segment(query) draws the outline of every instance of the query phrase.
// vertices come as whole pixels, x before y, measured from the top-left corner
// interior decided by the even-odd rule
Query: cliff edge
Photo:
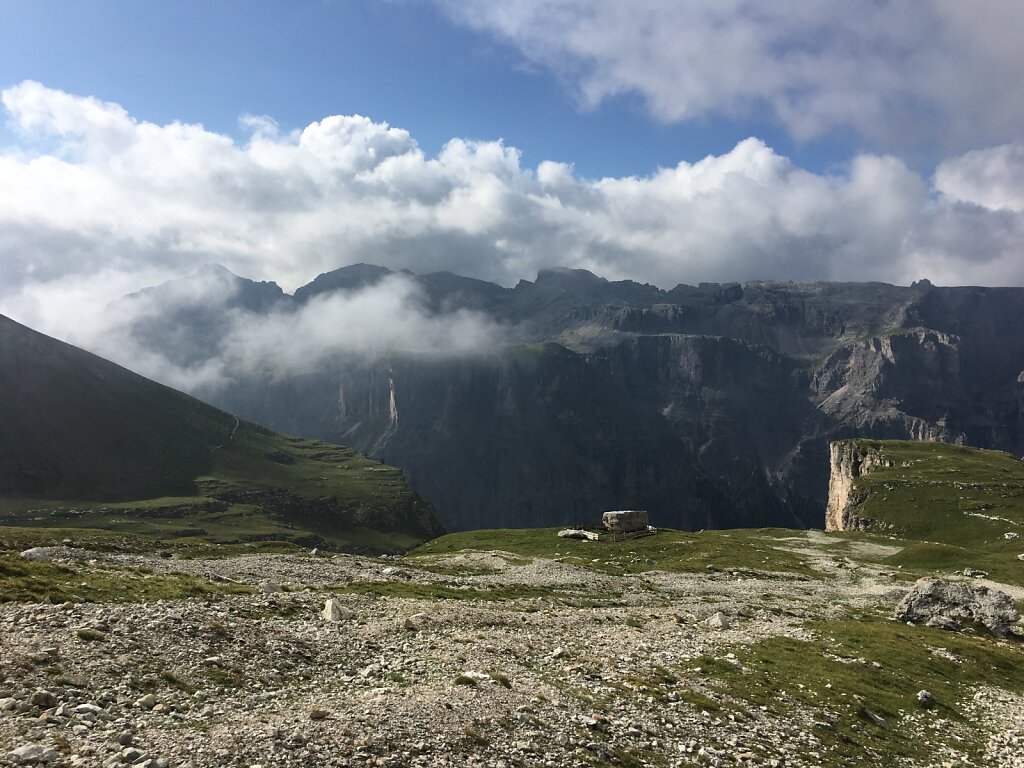
[[[828,500],[825,523],[826,531],[862,530],[873,521],[856,515],[855,510],[865,499],[867,495],[855,488],[855,480],[880,467],[892,467],[896,463],[883,456],[881,445],[861,440],[844,440],[830,442],[830,468]]]

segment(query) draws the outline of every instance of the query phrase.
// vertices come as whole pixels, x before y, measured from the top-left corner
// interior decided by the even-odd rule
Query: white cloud
[[[254,134],[243,144],[193,124],[156,125],[134,119],[117,105],[74,96],[28,82],[1,92],[5,109],[24,142],[0,152],[0,311],[64,337],[112,296],[215,261],[248,278],[276,280],[290,290],[320,273],[358,260],[421,273],[444,269],[509,285],[551,265],[587,268],[612,279],[630,278],[666,286],[707,280],[784,279],[883,280],[902,284],[924,276],[943,283],[1021,284],[1024,182],[1019,144],[969,153],[941,165],[934,185],[891,156],[860,155],[843,171],[828,176],[803,170],[756,139],[744,140],[728,153],[663,169],[644,177],[583,179],[568,165],[545,161],[535,169],[522,167],[519,151],[499,143],[452,139],[436,157],[427,157],[406,131],[358,116],[330,116],[299,131],[283,132],[270,118],[248,119]],[[43,139],[57,142],[47,152],[37,149]]]
[[[493,351],[505,337],[505,330],[486,317],[464,309],[440,314],[427,311],[420,287],[407,275],[397,273],[359,290],[315,296],[300,306],[285,303],[253,312],[236,301],[241,287],[239,279],[223,269],[207,266],[183,278],[168,281],[155,290],[146,290],[125,296],[118,276],[105,273],[80,285],[67,281],[45,287],[43,294],[54,301],[21,308],[33,314],[35,327],[64,334],[69,341],[162,383],[204,397],[215,396],[227,384],[254,372],[295,374],[319,369],[325,361],[349,358],[371,358],[394,353],[411,353],[434,356],[458,356]],[[73,327],[52,314],[56,304],[77,309]],[[102,306],[89,295],[96,290],[113,302]]]
[[[463,310],[437,315],[426,312],[422,307],[419,287],[407,276],[394,274],[377,283],[354,292],[316,296],[296,311],[281,311],[262,318],[250,317],[234,324],[226,345],[230,365],[248,369],[256,362],[289,372],[317,370],[323,361],[341,355],[374,356],[395,353],[417,353],[433,355],[475,354],[494,349],[503,332],[498,326],[478,313]]]
[[[1016,0],[922,0],[918,2],[824,2],[817,0],[694,0],[503,0],[434,0],[455,19],[515,46],[528,61],[555,72],[587,107],[622,93],[638,93],[655,116],[668,122],[712,115],[741,115],[765,106],[795,137],[806,139],[836,128],[848,128],[877,139],[925,139],[960,147],[1017,138],[1024,115],[1024,93],[1016,86],[1024,76],[1024,49],[1019,40],[1024,24],[1024,5]]]
[[[988,149],[975,150],[941,164],[936,170],[935,183],[937,190],[952,199],[975,204],[990,209],[1024,212],[1024,144],[1008,144]]]

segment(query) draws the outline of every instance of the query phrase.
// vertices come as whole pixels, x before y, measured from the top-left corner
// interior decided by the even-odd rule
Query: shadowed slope
[[[0,507],[9,522],[26,521],[33,508],[56,509],[47,524],[67,523],[67,514],[90,527],[109,527],[111,516],[176,519],[174,535],[207,535],[216,540],[311,537],[342,546],[363,540],[374,549],[398,549],[441,532],[431,509],[408,488],[398,470],[370,460],[350,448],[320,442],[282,436],[144,378],[100,358],[0,317],[0,498]],[[121,531],[139,527],[135,519],[130,526],[121,521]],[[139,529],[143,533],[168,533],[157,529]],[[185,520],[206,513],[204,520]]]

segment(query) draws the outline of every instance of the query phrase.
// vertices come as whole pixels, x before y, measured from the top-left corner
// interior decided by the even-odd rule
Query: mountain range
[[[1024,368],[1024,288],[936,287],[924,279],[907,288],[879,283],[775,282],[681,285],[669,290],[630,281],[609,281],[584,270],[550,269],[509,288],[444,272],[420,276],[362,263],[327,272],[289,295],[273,283],[249,281],[217,267],[126,297],[110,308],[112,335],[191,371],[231,358],[230,375],[197,394],[247,419],[287,433],[342,443],[399,468],[450,529],[535,526],[594,520],[603,509],[647,508],[656,524],[686,529],[823,525],[831,440],[856,437],[932,440],[1023,452],[1021,372]],[[498,335],[485,345],[431,353],[371,344],[384,319],[368,319],[369,347],[328,349],[302,365],[268,358],[237,365],[239,330],[298,315],[327,338],[343,335],[359,322],[344,314],[346,327],[317,327],[332,320],[328,303],[384,290],[394,281],[406,285],[401,304],[425,324],[467,316]],[[200,290],[212,280],[218,290]]]

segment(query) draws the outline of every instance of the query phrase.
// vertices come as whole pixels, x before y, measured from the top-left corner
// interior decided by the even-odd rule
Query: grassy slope
[[[428,562],[434,556],[448,554],[463,550],[484,551],[499,550],[526,558],[538,557],[559,558],[595,569],[615,574],[638,573],[650,570],[679,571],[707,571],[710,566],[723,571],[755,572],[778,571],[802,574],[814,573],[808,562],[797,554],[773,548],[778,539],[791,537],[798,532],[781,529],[742,529],[688,533],[665,529],[653,536],[616,542],[604,540],[594,542],[557,538],[557,528],[544,529],[506,529],[473,531],[450,534],[427,542],[412,551],[411,555]]]
[[[172,540],[180,547],[209,542],[233,542],[266,538],[308,541],[315,535],[331,546],[378,551],[404,550],[440,532],[431,510],[405,483],[399,470],[375,462],[345,447],[279,435],[137,375],[97,357],[0,317],[0,479],[0,523],[8,526],[107,530],[122,537],[95,537],[111,546],[137,546],[127,535],[156,536]],[[0,539],[47,542],[45,532],[34,538],[10,529],[0,532]],[[289,499],[246,498],[244,492],[275,492],[281,488],[290,493]]]
[[[936,443],[897,441],[859,441],[863,447],[876,451],[896,466],[879,468],[855,480],[855,490],[865,498],[856,508],[856,514],[885,525],[893,535],[909,542],[902,552],[891,559],[894,563],[913,569],[948,572],[969,567],[989,572],[993,578],[1024,585],[1024,565],[1016,556],[1024,551],[1024,463],[1007,453]],[[1007,539],[1006,533],[1019,535]]]
[[[399,470],[373,461],[351,449],[337,445],[282,436],[243,421],[233,442],[209,456],[201,474],[187,473],[192,489],[177,487],[174,497],[140,493],[140,498],[87,499],[0,498],[0,542],[55,543],[67,536],[81,542],[81,532],[65,529],[92,529],[117,533],[118,537],[95,537],[94,545],[109,548],[152,548],[137,537],[158,537],[167,548],[191,550],[209,543],[230,543],[268,539],[309,542],[314,535],[331,547],[378,551],[396,551],[411,548],[436,532],[417,522],[432,519],[430,509],[406,484]],[[268,508],[264,503],[245,503],[246,499],[224,502],[246,492],[273,492],[281,488],[304,500],[329,503],[328,512]],[[16,535],[11,526],[34,529],[34,535]],[[344,514],[330,514],[335,509]]]

